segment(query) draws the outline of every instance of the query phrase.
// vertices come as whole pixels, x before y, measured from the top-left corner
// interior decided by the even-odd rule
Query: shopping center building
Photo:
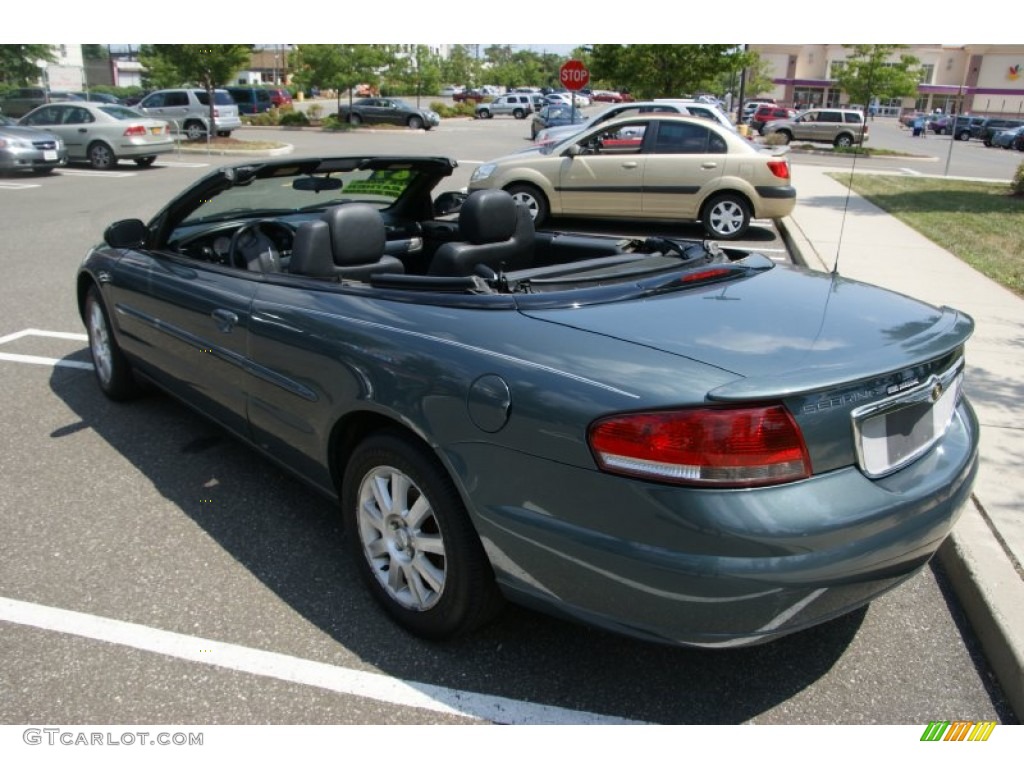
[[[898,62],[901,55],[911,55],[919,60],[923,75],[915,96],[892,99],[879,99],[878,114],[898,115],[907,110],[930,112],[939,109],[946,113],[968,113],[1024,118],[1024,45],[979,45],[956,46],[928,45],[903,47],[892,54],[891,61]],[[826,45],[750,45],[748,49],[759,54],[767,66],[765,74],[775,85],[774,92],[746,95],[773,97],[777,102],[799,108],[849,105],[849,97],[838,87],[835,75],[854,51],[850,46]]]

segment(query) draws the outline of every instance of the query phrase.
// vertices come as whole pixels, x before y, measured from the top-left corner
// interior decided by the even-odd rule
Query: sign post
[[[559,78],[562,85],[564,87],[572,93],[571,111],[575,112],[576,100],[576,92],[583,89],[589,84],[590,78],[590,74],[583,62],[575,59],[570,59],[561,65],[559,72]]]

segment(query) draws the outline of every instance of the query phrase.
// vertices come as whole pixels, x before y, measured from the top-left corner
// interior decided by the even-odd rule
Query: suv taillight
[[[810,459],[801,431],[786,408],[781,405],[736,407],[702,407],[670,411],[624,414],[600,419],[592,424],[588,432],[588,443],[600,468],[608,472],[675,484],[714,487],[756,487],[799,480],[810,476]]]

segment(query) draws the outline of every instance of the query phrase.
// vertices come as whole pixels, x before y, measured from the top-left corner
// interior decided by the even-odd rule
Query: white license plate
[[[895,398],[891,406],[860,419],[855,415],[858,426],[859,451],[862,468],[868,476],[877,477],[890,473],[910,463],[924,453],[944,434],[952,419],[959,398],[963,376],[961,372],[944,387],[935,382]]]
[[[47,161],[56,161],[58,158],[58,153],[54,150],[43,150],[43,159]]]

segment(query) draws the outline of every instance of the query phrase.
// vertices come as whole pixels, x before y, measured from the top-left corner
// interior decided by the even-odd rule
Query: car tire
[[[531,184],[512,184],[505,189],[517,203],[524,205],[529,211],[535,227],[542,225],[548,218],[550,210],[548,202],[543,192]]]
[[[348,123],[353,126],[357,126],[361,124],[362,120],[361,116],[355,113],[349,114]]]
[[[206,129],[203,123],[199,121],[193,120],[185,123],[184,128],[184,132],[188,141],[198,141],[202,139],[206,136]]]
[[[42,168],[33,168],[32,173],[39,176],[50,174],[55,169],[52,167],[44,167]]]
[[[513,116],[517,119],[525,119],[525,112],[521,109],[517,109],[513,111]]]
[[[970,140],[971,136],[970,132],[965,130],[955,135],[956,140],[966,141]]]
[[[488,109],[479,109],[477,112],[477,116],[482,119],[488,119],[492,116]]]
[[[142,167],[149,167],[153,165],[156,160],[156,156],[148,156],[146,157],[136,158],[134,161],[137,166]]]
[[[418,130],[424,128],[424,121],[419,116],[410,116],[407,123],[409,128],[414,130]]]
[[[792,142],[793,136],[791,132],[784,130],[780,130],[775,133],[783,138],[783,143],[787,145]]]
[[[100,389],[109,399],[117,401],[127,400],[138,395],[141,389],[135,378],[131,367],[116,340],[110,323],[109,316],[98,287],[92,284],[86,293],[84,317],[96,378]]]
[[[390,430],[371,435],[355,448],[345,470],[342,487],[343,511],[347,540],[361,576],[378,602],[396,622],[411,633],[432,640],[447,639],[473,630],[495,616],[502,602],[489,561],[452,480],[434,456],[401,433]]]
[[[707,233],[713,238],[723,240],[733,240],[742,237],[748,229],[751,216],[749,203],[740,195],[728,193],[716,195],[709,199],[704,205],[701,216],[701,221]]]
[[[231,134],[231,131],[217,131],[217,136],[220,137],[225,138],[229,138]]]
[[[851,148],[854,144],[854,139],[852,135],[844,133],[837,136],[834,140],[833,144],[835,148]]]
[[[117,167],[118,160],[116,155],[109,145],[99,141],[90,145],[87,150],[87,158],[92,168],[99,170],[111,170]]]

